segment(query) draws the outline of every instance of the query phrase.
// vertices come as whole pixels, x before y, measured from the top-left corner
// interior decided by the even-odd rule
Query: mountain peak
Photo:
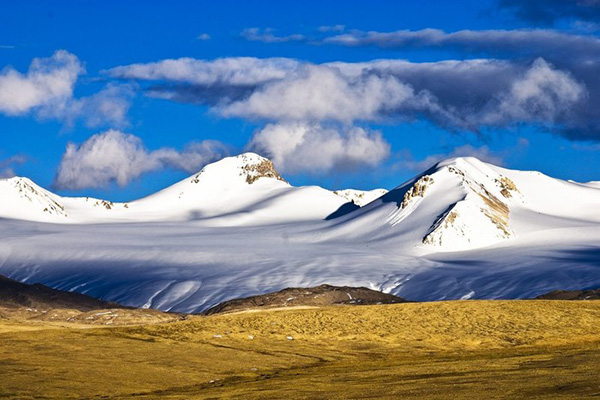
[[[201,176],[207,173],[214,174],[233,174],[242,177],[247,184],[252,184],[262,178],[270,178],[287,183],[275,169],[273,164],[269,159],[252,152],[246,152],[236,156],[226,157],[218,161],[205,166],[200,172],[192,176],[191,183],[198,183]]]
[[[0,179],[0,182],[4,182],[16,184],[20,182],[23,182],[29,184],[35,185],[35,183],[30,179],[26,177],[14,176],[13,177]]]
[[[67,217],[65,207],[59,202],[60,198],[42,188],[28,178],[15,176],[11,178],[0,180],[0,189],[2,200],[2,205],[6,207],[11,213],[11,217],[20,218],[26,216],[36,215],[40,216],[42,220],[51,220],[56,217]]]
[[[439,162],[431,169],[438,170],[451,167],[465,172],[473,171],[474,172],[483,172],[487,175],[492,171],[491,168],[496,167],[492,164],[486,163],[475,157],[454,157]]]

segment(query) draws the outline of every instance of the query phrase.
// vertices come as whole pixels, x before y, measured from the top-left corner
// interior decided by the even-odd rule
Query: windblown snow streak
[[[152,196],[126,204],[88,198],[64,198],[44,190],[25,178],[11,178],[0,182],[0,274],[31,283],[39,282],[58,289],[75,291],[128,305],[186,312],[198,312],[225,300],[276,291],[288,287],[308,287],[322,284],[364,286],[416,300],[532,297],[556,289],[583,289],[600,285],[600,188],[596,185],[562,181],[534,172],[513,171],[489,165],[470,157],[447,160],[389,192],[328,191],[318,187],[292,187],[282,179],[269,161],[251,152],[206,166],[202,171]],[[326,221],[352,199],[364,199],[363,207]]]

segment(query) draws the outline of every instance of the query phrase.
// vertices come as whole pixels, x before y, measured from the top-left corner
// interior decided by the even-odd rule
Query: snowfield
[[[0,274],[28,283],[41,282],[54,288],[78,292],[127,305],[196,313],[224,300],[275,291],[292,286],[315,286],[321,284],[364,286],[416,300],[531,297],[556,289],[579,289],[600,287],[600,187],[595,183],[582,184],[554,179],[537,172],[512,171],[487,164],[471,157],[446,160],[390,192],[358,192],[349,190],[333,192],[317,187],[292,187],[279,176],[270,161],[250,152],[208,165],[201,172],[149,197],[129,203],[117,203],[91,198],[63,198],[43,189],[24,177],[0,180]]]

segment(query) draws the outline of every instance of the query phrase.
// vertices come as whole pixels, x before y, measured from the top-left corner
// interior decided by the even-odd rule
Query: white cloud
[[[217,111],[222,115],[258,119],[316,121],[331,120],[347,122],[358,120],[373,120],[382,118],[387,113],[402,107],[415,109],[427,102],[427,94],[415,94],[413,89],[392,76],[380,77],[373,75],[357,79],[348,79],[334,68],[307,65],[301,71],[286,79],[266,84],[246,98],[218,107]]]
[[[117,78],[147,80],[156,80],[203,85],[257,85],[274,80],[283,79],[301,64],[296,60],[284,58],[277,58],[261,59],[249,57],[232,57],[213,60],[201,60],[190,58],[169,59],[151,63],[121,66],[105,71],[108,75]]]
[[[130,85],[109,84],[101,91],[88,97],[74,98],[73,93],[79,77],[86,72],[82,62],[74,55],[63,50],[58,50],[50,58],[34,58],[26,74],[21,73],[10,67],[5,68],[0,74],[0,112],[10,116],[21,116],[33,113],[37,117],[43,119],[57,119],[71,125],[77,120],[82,120],[89,126],[96,126],[108,123],[119,126],[126,125],[126,117],[133,91]]]
[[[79,146],[73,143],[69,143],[60,163],[54,185],[64,189],[76,189],[105,187],[114,182],[120,186],[124,186],[133,180],[146,173],[167,168],[172,168],[186,171],[191,173],[196,171],[206,164],[222,157],[226,152],[226,148],[218,141],[206,141],[190,144],[181,152],[171,148],[163,148],[153,151],[147,150],[139,137],[114,130],[110,130],[103,133],[94,135]]]
[[[265,43],[283,43],[288,42],[301,41],[306,40],[304,36],[300,34],[294,34],[286,36],[276,36],[273,29],[269,28],[262,30],[258,28],[248,28],[241,32],[240,36],[244,38],[249,41],[257,41]]]
[[[78,120],[83,121],[87,127],[95,127],[102,126],[107,124],[116,127],[121,127],[129,125],[127,116],[135,91],[132,85],[110,83],[100,91],[87,97],[72,99],[65,104],[64,107],[56,108],[42,109],[38,111],[38,117],[46,119],[58,119],[64,121],[67,125],[72,125]]]
[[[491,102],[476,122],[488,125],[504,125],[512,121],[530,122],[550,125],[556,122],[561,117],[574,111],[573,107],[587,96],[585,87],[576,81],[568,73],[555,69],[543,59],[537,59],[523,76],[513,82],[509,90],[499,95],[496,101]]]
[[[327,25],[318,27],[317,31],[318,30],[320,32],[343,32],[345,29],[345,25],[339,24],[335,25]]]
[[[206,33],[202,33],[197,36],[196,39],[202,41],[206,41],[211,39],[211,37],[210,35]]]
[[[64,108],[73,95],[73,90],[78,77],[86,71],[76,56],[65,51],[61,50],[56,52],[49,58],[37,58],[33,60],[27,73],[23,74],[9,67],[4,69],[0,75],[0,112],[10,115],[23,115],[35,108],[40,108],[49,112],[56,112],[55,109]]]
[[[594,126],[593,113],[581,112],[581,106],[586,100],[586,87],[573,76],[542,59],[527,63],[523,62],[481,59],[458,61],[454,60],[425,63],[414,63],[402,60],[377,60],[360,63],[333,62],[318,65],[289,59],[230,58],[211,61],[189,59],[167,60],[156,63],[118,67],[109,71],[112,76],[159,82],[151,87],[151,95],[177,101],[208,105],[211,112],[223,117],[234,117],[263,122],[267,125],[255,134],[249,146],[270,155],[280,168],[293,172],[327,170],[343,167],[343,160],[357,160],[348,144],[359,137],[366,138],[365,164],[372,165],[368,157],[373,156],[379,163],[389,152],[382,137],[363,130],[361,135],[347,127],[363,122],[395,123],[425,119],[443,128],[455,131],[464,130],[480,132],[486,128],[511,128],[524,124],[562,129]],[[496,163],[501,160],[481,147],[479,156]],[[299,154],[309,162],[295,162]],[[315,148],[322,157],[312,157]]]
[[[24,155],[15,155],[0,161],[0,179],[10,178],[16,175],[14,168],[18,165],[24,164],[27,159]]]
[[[163,148],[150,153],[151,156],[157,158],[164,166],[180,170],[191,173],[199,171],[204,166],[209,163],[217,160],[228,154],[228,150],[227,146],[220,142],[215,140],[205,140],[201,141],[189,143],[180,151],[169,148]]]
[[[247,147],[269,157],[281,172],[293,173],[298,172],[319,172],[333,170],[344,170],[353,169],[359,166],[375,166],[381,162],[389,156],[390,146],[383,138],[379,131],[369,131],[359,127],[343,127],[339,128],[327,127],[317,124],[307,124],[295,122],[278,124],[269,124],[261,130],[257,131]]]
[[[444,61],[428,63],[413,63],[402,60],[378,60],[361,63],[328,63],[319,65],[287,59],[226,58],[212,61],[188,59],[166,60],[156,63],[121,66],[108,71],[112,76],[132,79],[162,81],[148,92],[152,96],[184,102],[209,105],[212,111],[222,116],[281,122],[292,121],[310,122],[337,121],[348,124],[358,121],[380,121],[401,122],[418,118],[425,118],[445,128],[478,131],[483,127],[508,127],[524,123],[568,126],[575,125],[588,126],[590,113],[578,113],[578,107],[585,98],[585,86],[568,73],[554,67],[541,58],[528,65],[509,61],[487,60]]]

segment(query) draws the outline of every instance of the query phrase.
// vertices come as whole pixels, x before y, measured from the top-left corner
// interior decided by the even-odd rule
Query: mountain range
[[[195,313],[230,299],[268,293],[288,287],[317,286],[321,284],[364,286],[413,300],[534,297],[554,289],[584,289],[600,286],[600,186],[597,182],[579,183],[551,178],[538,172],[508,170],[471,158],[456,158],[443,161],[390,191],[379,189],[368,191],[345,190],[331,191],[316,186],[294,187],[283,179],[269,160],[253,153],[246,153],[210,164],[194,175],[144,199],[123,203],[86,197],[76,198],[60,197],[24,177],[0,180],[0,274],[25,282],[42,283],[56,289],[72,291],[131,306]]]

